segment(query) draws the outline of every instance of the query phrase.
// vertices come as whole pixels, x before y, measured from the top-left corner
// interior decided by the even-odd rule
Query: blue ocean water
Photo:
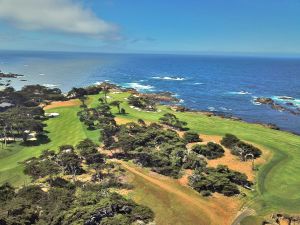
[[[118,84],[128,87],[133,87],[144,92],[170,91],[182,100],[182,104],[194,109],[215,111],[233,115],[250,122],[274,123],[283,129],[298,133],[300,133],[300,116],[285,112],[275,111],[264,105],[258,105],[253,102],[255,97],[271,97],[278,100],[278,96],[289,96],[294,98],[292,102],[296,107],[300,107],[300,59],[292,58],[265,58],[222,56],[155,55],[151,54],[112,54],[76,53],[29,52],[4,52],[0,53],[0,71],[24,74],[27,81],[22,81],[18,79],[14,79],[12,84],[17,88],[27,84],[36,83],[61,88],[64,92],[75,86],[83,86],[106,80]]]

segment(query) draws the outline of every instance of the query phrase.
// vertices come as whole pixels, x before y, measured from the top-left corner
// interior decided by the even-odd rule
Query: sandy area
[[[212,160],[208,160],[208,166],[215,167],[219,165],[227,165],[230,169],[238,171],[244,173],[248,176],[249,180],[253,181],[255,177],[255,171],[253,171],[252,166],[252,161],[243,162],[238,157],[231,154],[229,149],[225,148],[224,147],[225,152],[223,157],[216,159]],[[205,135],[201,135],[201,139],[202,138],[204,143],[211,142],[209,141],[214,142],[220,144],[222,137],[220,136]],[[265,155],[269,154],[266,150],[256,145],[256,146],[262,150],[263,154],[264,155],[254,161],[254,165],[263,164],[266,160]]]
[[[76,99],[71,99],[73,100],[63,101],[57,101],[51,102],[51,104],[50,105],[46,105],[44,108],[44,110],[47,110],[55,108],[63,107],[67,107],[80,105],[80,101]]]

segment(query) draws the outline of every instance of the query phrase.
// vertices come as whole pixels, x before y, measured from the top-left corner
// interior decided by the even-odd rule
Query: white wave
[[[57,87],[60,85],[54,84],[44,84],[42,85],[48,88],[52,88]]]
[[[252,93],[245,91],[240,91],[238,92],[228,92],[229,94],[238,95],[251,95]]]
[[[216,111],[216,108],[214,107],[208,107],[208,110],[211,111]]]
[[[45,76],[45,74],[43,73],[38,74],[41,76]]]
[[[232,109],[224,107],[219,107],[220,110],[225,111],[232,111]]]
[[[197,82],[195,83],[193,84],[195,85],[203,85],[205,83]]]
[[[300,99],[294,98],[295,97],[285,96],[273,96],[272,99],[278,102],[287,103],[292,103],[296,106],[300,106]]]
[[[258,97],[257,96],[253,96],[251,101],[250,101],[253,105],[257,105],[258,106],[263,104],[261,103],[256,101]]]
[[[125,87],[133,88],[137,90],[138,91],[149,90],[149,91],[154,89],[154,87],[150,85],[144,85],[134,82],[132,83],[127,83],[126,82]]]
[[[155,76],[151,78],[154,78],[152,79],[167,80],[180,81],[187,80],[185,78],[181,77],[171,77],[167,76],[163,77]]]

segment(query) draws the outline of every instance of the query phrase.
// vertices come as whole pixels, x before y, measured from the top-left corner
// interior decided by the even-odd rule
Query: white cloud
[[[109,39],[116,38],[117,28],[113,25],[96,16],[91,10],[85,8],[79,3],[72,0],[0,0],[0,19],[4,20],[13,24],[21,29],[32,30],[48,30],[58,32],[86,35],[96,36]]]

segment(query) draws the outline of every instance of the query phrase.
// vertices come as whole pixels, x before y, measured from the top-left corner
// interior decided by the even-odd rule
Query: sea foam
[[[233,91],[234,92],[228,92],[229,94],[238,95],[251,95],[252,93],[245,91],[241,91],[237,92]]]
[[[60,86],[56,84],[44,84],[42,85],[48,88],[54,88]]]
[[[155,76],[151,78],[154,78],[152,79],[165,80],[180,81],[187,80],[185,78],[181,77],[173,77],[165,76],[163,77]]]
[[[154,89],[154,87],[150,85],[143,85],[139,83],[134,82],[132,83],[127,83],[123,86],[130,88],[133,88],[137,90],[138,91],[150,91]]]

